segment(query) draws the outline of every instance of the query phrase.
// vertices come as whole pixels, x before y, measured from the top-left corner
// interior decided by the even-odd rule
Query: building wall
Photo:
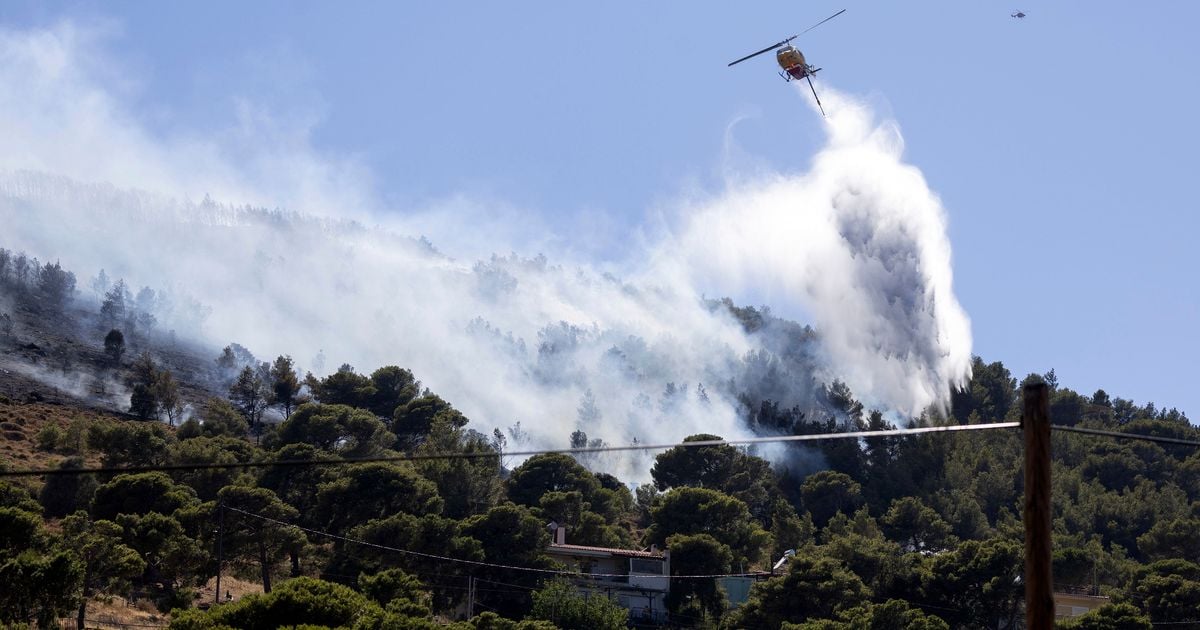
[[[1110,601],[1108,597],[1055,592],[1053,595],[1055,603],[1055,618],[1066,618],[1077,617],[1102,606]]]
[[[662,576],[631,571],[630,558],[625,557],[580,555],[555,553],[551,551],[550,556],[567,566],[585,573],[602,574],[628,574],[623,577],[599,577],[592,579],[578,579],[574,582],[585,597],[602,596],[610,598],[629,611],[631,621],[663,622],[667,618],[666,597],[671,582],[665,575],[669,574],[669,565],[666,561],[662,562]]]

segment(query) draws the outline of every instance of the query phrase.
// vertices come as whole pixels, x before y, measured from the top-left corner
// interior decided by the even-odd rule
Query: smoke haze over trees
[[[21,125],[3,128],[37,158],[0,159],[0,217],[10,229],[0,246],[57,258],[106,304],[107,329],[119,328],[135,354],[139,336],[159,331],[221,347],[234,341],[264,357],[291,355],[298,372],[327,376],[325,366],[403,364],[482,427],[521,425],[531,445],[550,445],[557,423],[573,420],[590,391],[596,419],[581,427],[592,441],[673,440],[700,431],[749,436],[741,393],[803,412],[821,407],[821,388],[838,378],[868,404],[909,417],[948,404],[950,389],[970,376],[970,326],[954,295],[944,211],[917,170],[903,162],[903,142],[893,124],[832,90],[826,98],[843,112],[827,124],[828,139],[806,171],[730,175],[726,189],[668,205],[621,261],[579,263],[558,236],[516,220],[503,205],[469,211],[384,208],[356,165],[319,154],[303,137],[286,147],[255,142],[256,120],[231,147],[220,138],[160,137],[146,129],[84,61],[100,56],[87,28],[66,24],[41,33],[0,32],[0,48],[13,63],[0,71],[0,80],[26,96],[3,105]],[[705,296],[759,295],[786,313],[804,313],[816,333],[764,312],[745,321]],[[429,242],[425,230],[454,235],[454,242]],[[454,255],[467,242],[481,244],[464,257]],[[87,154],[114,156],[108,160],[79,160]]]
[[[576,597],[560,585],[511,567],[549,569],[547,521],[567,527],[571,543],[633,549],[653,544],[682,556],[674,570],[710,574],[766,567],[793,550],[779,575],[756,584],[747,603],[731,611],[715,581],[673,590],[668,609],[679,624],[861,626],[996,628],[1017,624],[1020,599],[1020,448],[1012,434],[967,434],[824,441],[809,447],[675,449],[633,457],[548,454],[513,462],[504,452],[536,445],[556,447],[661,440],[878,430],[914,422],[1015,420],[1021,384],[1042,380],[1050,386],[1052,416],[1061,424],[1190,439],[1200,438],[1183,413],[1097,391],[1087,396],[1064,387],[1053,370],[1018,381],[1003,364],[972,357],[967,380],[910,414],[901,403],[867,399],[841,378],[825,332],[754,308],[550,264],[545,258],[496,257],[466,268],[421,242],[340,224],[243,208],[223,226],[211,220],[218,207],[189,206],[198,243],[283,232],[318,252],[334,243],[345,259],[331,278],[314,271],[306,285],[273,286],[268,279],[284,276],[259,246],[247,284],[210,308],[197,298],[208,280],[151,288],[97,271],[90,294],[78,292],[70,268],[3,248],[4,367],[34,377],[20,383],[24,399],[0,398],[5,441],[29,442],[28,426],[36,426],[36,452],[59,467],[181,465],[461,452],[471,458],[304,469],[204,469],[47,479],[43,485],[0,482],[0,570],[25,587],[5,592],[4,621],[86,616],[99,595],[143,589],[161,610],[190,607],[214,575],[214,532],[219,532],[227,568],[262,591],[205,613],[193,608],[174,616],[175,627],[294,618],[340,624],[413,626],[435,613],[457,616],[465,577],[516,590],[482,589],[476,602],[497,612],[461,622],[460,628],[496,627],[502,614],[532,629],[545,622],[620,626],[625,609]],[[1200,572],[1185,556],[1195,543],[1198,454],[1177,448],[1056,435],[1055,572],[1067,589],[1099,589],[1117,601],[1092,617],[1133,623],[1189,621]],[[285,347],[269,362],[250,349],[293,336],[314,368],[325,347],[379,357],[398,347],[408,362],[343,364],[329,374],[312,373]],[[518,323],[530,314],[600,312],[608,326],[551,322],[525,335],[498,327],[492,320]],[[62,405],[102,405],[110,414],[46,424],[45,396]],[[262,337],[246,345],[210,339],[210,317]],[[884,363],[923,355],[919,344],[884,352]],[[316,287],[341,299],[331,306],[295,297]],[[287,322],[326,322],[336,322],[307,339]],[[66,373],[89,379],[88,387],[56,393]],[[396,259],[403,279],[362,264]],[[412,550],[425,556],[381,553],[380,548]],[[366,277],[399,291],[377,293]],[[379,260],[360,254],[387,243]],[[489,563],[468,566],[430,556]],[[127,211],[108,206],[106,221]]]
[[[255,384],[255,405],[234,405],[241,375],[257,380],[253,363],[291,389],[285,354],[269,364],[232,345],[190,369],[165,346],[151,344],[120,371],[137,387],[157,388],[170,363],[182,374],[201,373],[211,397],[180,428],[127,416],[75,416],[63,429],[41,403],[0,398],[7,443],[27,441],[25,426],[37,427],[36,454],[58,460],[60,467],[175,465],[443,453],[470,454],[470,458],[303,468],[187,469],[163,472],[47,477],[43,484],[0,480],[0,574],[20,577],[21,588],[5,589],[0,621],[85,619],[106,595],[140,593],[162,610],[175,609],[171,627],[274,624],[290,619],[358,627],[425,627],[433,613],[461,619],[466,578],[479,581],[475,604],[493,612],[447,626],[461,630],[500,627],[621,627],[629,612],[604,598],[585,600],[558,582],[511,567],[554,569],[545,551],[550,520],[567,528],[569,543],[635,549],[654,544],[670,550],[676,575],[716,574],[766,568],[790,552],[775,576],[756,583],[746,604],[731,610],[717,581],[693,579],[674,583],[667,605],[673,623],[684,627],[729,626],[992,628],[1018,625],[1021,593],[1021,441],[1010,431],[825,441],[815,447],[824,471],[781,467],[734,446],[676,448],[650,455],[649,482],[632,490],[602,459],[540,454],[517,465],[504,463],[505,432],[476,433],[450,401],[421,386],[420,373],[389,364],[364,375],[349,365],[324,378],[309,375],[288,418],[252,431],[272,390]],[[1055,435],[1055,575],[1061,589],[1104,593],[1115,601],[1072,628],[1118,618],[1129,627],[1193,619],[1200,569],[1186,558],[1196,541],[1200,455],[1190,448],[1069,435]],[[1023,379],[1051,383],[1051,411],[1059,424],[1196,440],[1200,434],[1179,411],[1134,403],[1101,390],[1087,397],[1062,386],[1053,370]],[[839,421],[812,420],[764,400],[755,417],[774,433],[797,434],[893,426],[836,380],[820,394]],[[973,377],[952,399],[949,422],[1014,420],[1019,383],[1002,364],[976,358]],[[215,536],[221,539],[226,577],[250,581],[258,591],[204,612],[193,607],[215,573]],[[221,375],[245,359],[232,388]],[[37,335],[38,322],[22,317],[23,335]],[[109,369],[95,339],[98,367]],[[585,403],[578,414],[591,418],[596,413]]]
[[[580,426],[590,439],[611,442],[676,440],[705,430],[733,437],[753,432],[745,420],[763,400],[810,415],[826,409],[823,390],[839,378],[861,399],[901,417],[947,406],[951,387],[970,375],[968,322],[953,297],[942,209],[915,170],[900,161],[901,141],[888,126],[873,127],[866,111],[844,118],[810,173],[742,183],[721,196],[679,210],[674,227],[627,264],[624,278],[585,264],[558,264],[544,256],[496,255],[475,262],[455,260],[427,241],[347,221],[227,205],[206,198],[198,203],[27,172],[0,175],[0,217],[13,227],[8,246],[64,256],[65,266],[96,274],[89,284],[100,298],[101,327],[120,329],[129,345],[159,329],[220,346],[234,340],[266,356],[291,354],[297,372],[311,371],[326,348],[334,364],[379,365],[402,357],[430,388],[450,395],[464,415],[488,427],[521,423],[532,447],[557,443],[550,430],[587,408],[589,416]],[[770,312],[704,298],[707,289],[784,295],[814,316],[815,331],[777,317]],[[272,405],[271,376],[255,364],[250,374],[230,374],[245,395],[261,380],[263,403]]]

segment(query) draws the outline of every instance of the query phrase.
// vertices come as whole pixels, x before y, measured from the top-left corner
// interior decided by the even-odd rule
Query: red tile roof
[[[663,552],[659,551],[644,551],[624,549],[553,543],[548,546],[548,551],[555,552],[555,551],[568,554],[574,551],[590,552],[595,553],[606,553],[613,556],[661,559],[665,557]]]

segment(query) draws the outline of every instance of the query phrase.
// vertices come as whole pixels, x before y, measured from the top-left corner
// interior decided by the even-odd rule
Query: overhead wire
[[[416,453],[401,455],[312,460],[270,460],[243,462],[220,462],[177,464],[162,464],[138,466],[75,468],[32,468],[0,471],[0,477],[55,475],[103,474],[131,474],[147,472],[162,472],[231,469],[321,466],[340,466],[358,464],[411,462],[432,460],[522,457],[549,454],[589,454],[611,452],[662,450],[719,446],[743,446],[774,443],[794,443],[841,439],[865,439],[951,432],[1019,428],[1020,422],[1000,422],[964,425],[951,425],[796,435],[767,436],[752,438],[705,440],[652,444],[638,444],[497,452],[450,452]]]
[[[478,582],[507,585],[508,584],[469,575],[457,575],[421,572],[405,569],[405,573],[419,578],[423,586],[447,590],[469,590],[470,587],[459,584],[455,584],[430,580],[425,576],[443,576],[455,578],[471,577]],[[474,588],[478,592],[504,592],[508,593],[533,591],[538,589],[528,586],[520,586],[516,588]],[[321,577],[334,577],[352,580],[356,580],[360,576],[321,571]]]
[[[962,425],[951,425],[796,435],[767,436],[752,438],[686,441],[673,443],[616,445],[558,449],[542,449],[500,452],[496,451],[415,453],[400,455],[292,460],[269,460],[238,462],[212,462],[131,466],[113,466],[0,470],[0,478],[27,476],[100,474],[132,474],[148,472],[165,472],[235,469],[340,466],[360,464],[413,462],[434,460],[524,457],[548,454],[565,454],[569,455],[722,446],[743,446],[776,443],[795,443],[842,439],[865,439],[906,436],[933,433],[1020,428],[1022,423],[1016,421]],[[1194,447],[1200,447],[1200,440],[1193,440],[1063,425],[1050,425],[1053,431]]]
[[[727,440],[700,440],[671,443],[618,445],[560,449],[546,449],[502,452],[448,452],[420,453],[392,456],[314,460],[286,460],[222,463],[171,464],[140,466],[2,470],[0,477],[82,474],[120,474],[218,469],[235,469],[281,467],[333,466],[375,463],[393,463],[431,460],[521,457],[549,454],[576,454],[660,450],[722,446],[743,446],[760,444],[810,442],[838,439],[865,439],[966,431],[1021,428],[1021,422],[998,422],[966,425],[953,425],[815,434],[770,436]],[[581,578],[628,578],[628,574],[596,573],[517,566],[436,555],[373,543],[289,523],[225,505],[226,509],[281,526],[293,527],[312,534],[387,551],[444,562],[516,571]],[[1194,447],[1200,447],[1200,441],[1063,425],[1050,425],[1053,431]],[[753,577],[761,573],[729,573],[722,574],[646,576],[664,579],[711,579],[735,577]],[[511,587],[515,585],[477,578],[484,581]]]
[[[403,549],[356,539],[289,523],[226,505],[224,509],[229,510],[281,526],[292,527],[310,533],[378,549],[440,561],[458,563],[481,567],[486,567],[584,579],[609,578],[628,578],[631,574],[619,573],[586,573],[579,571],[559,570],[517,566],[455,558]],[[746,578],[760,578],[768,572],[751,572],[716,574],[685,574],[647,575],[643,576],[652,579],[657,578],[669,580],[697,579]],[[531,587],[472,576],[477,581],[532,591],[537,589]],[[908,602],[919,607],[952,611],[960,611],[961,609],[934,605],[923,602]],[[476,592],[514,592],[514,589],[481,589],[475,588]],[[418,571],[412,572],[417,575],[437,575],[451,577],[452,574],[444,574]],[[441,585],[437,587],[463,590],[467,588],[457,585]]]
[[[224,509],[285,527],[294,527],[304,532],[350,543],[432,560],[474,566],[551,575],[568,576],[579,578],[623,577],[628,578],[630,574],[608,573],[587,573],[576,571],[527,567],[450,557],[405,549],[352,538],[290,523],[230,506],[224,505]],[[643,576],[652,579],[711,579],[733,577],[752,577],[760,574],[752,572],[737,573],[692,575],[647,575]]]
[[[1113,431],[1074,426],[1058,425],[1051,424],[1051,428],[1053,431],[1074,433],[1123,439],[1180,445],[1196,447],[1200,447],[1200,440],[1191,440],[1179,438]]]
[[[478,582],[485,582],[502,586],[513,587],[525,591],[535,590],[537,589],[526,585],[520,585],[463,574],[447,573],[442,573],[420,570],[413,570],[406,568],[404,572],[419,577],[426,584],[445,584],[429,581],[426,577],[434,577],[456,579],[460,579],[464,577],[472,577]],[[350,575],[325,571],[321,571],[321,576],[337,577],[356,580],[360,576],[354,575]],[[446,588],[453,588],[451,585]]]

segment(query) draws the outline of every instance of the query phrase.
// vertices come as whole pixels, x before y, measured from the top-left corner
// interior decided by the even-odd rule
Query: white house
[[[647,550],[632,550],[567,544],[565,540],[565,528],[551,522],[550,527],[554,537],[546,551],[553,559],[582,574],[575,582],[585,596],[606,596],[630,611],[630,621],[664,622],[667,616],[666,597],[670,587],[670,553],[652,546]]]

